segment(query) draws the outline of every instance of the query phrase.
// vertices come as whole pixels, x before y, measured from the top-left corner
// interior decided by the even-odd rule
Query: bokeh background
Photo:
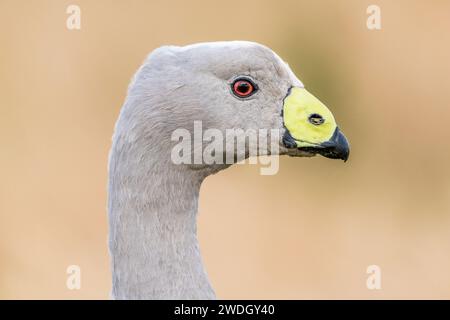
[[[244,39],[260,42],[269,46],[287,61],[309,90],[330,106],[352,145],[351,159],[346,163],[317,157],[311,159],[281,158],[279,175],[261,176],[256,165],[239,165],[208,178],[202,187],[200,203],[199,236],[205,264],[219,298],[311,298],[371,298],[450,298],[450,1],[323,1],[166,1],[122,1],[0,0],[0,299],[22,298],[95,299],[109,298],[110,288],[106,206],[107,160],[114,124],[124,99],[130,78],[150,51],[163,44],[186,44],[203,41]],[[366,28],[366,9],[372,3],[381,7],[382,30],[372,32]],[[80,265],[82,274],[81,290],[66,289],[66,267],[73,264]],[[66,27],[66,9],[71,3],[81,7],[81,30],[70,31]],[[374,263],[382,269],[382,290],[368,290],[366,268]]]

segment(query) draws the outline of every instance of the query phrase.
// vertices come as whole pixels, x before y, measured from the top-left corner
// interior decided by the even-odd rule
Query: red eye
[[[236,80],[235,80],[232,86],[233,93],[237,96],[242,98],[247,97],[248,97],[254,93],[256,88],[254,84],[249,80],[245,79],[238,79]]]

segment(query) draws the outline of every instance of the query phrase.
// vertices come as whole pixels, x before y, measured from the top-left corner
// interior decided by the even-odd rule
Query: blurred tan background
[[[353,147],[348,163],[318,157],[310,159],[282,158],[278,176],[260,176],[258,166],[236,166],[207,179],[201,190],[199,232],[204,261],[219,298],[376,298],[450,298],[450,2],[446,1],[220,1],[37,1],[0,0],[0,299],[24,298],[101,299],[110,297],[110,272],[107,248],[106,167],[112,132],[131,77],[149,52],[162,44],[185,44],[202,41],[243,39],[264,43],[282,56],[310,90],[331,108]],[[382,28],[379,32],[366,29],[366,9],[371,3],[381,6]],[[366,289],[366,267],[373,264],[380,265],[382,272],[382,290]],[[82,290],[66,289],[66,267],[73,264],[80,265],[82,273]],[[66,27],[66,8],[70,3],[81,6],[81,30],[69,31]]]

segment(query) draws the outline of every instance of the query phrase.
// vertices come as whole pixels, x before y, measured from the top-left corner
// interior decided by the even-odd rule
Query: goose
[[[206,177],[230,166],[230,163],[174,163],[171,158],[174,144],[171,134],[180,127],[192,133],[194,121],[201,121],[203,128],[211,128],[223,132],[229,128],[256,129],[277,129],[280,133],[275,151],[267,150],[266,154],[304,157],[319,154],[329,158],[347,160],[349,153],[349,145],[329,109],[308,91],[286,63],[268,47],[257,43],[244,41],[225,41],[193,44],[185,46],[163,46],[152,51],[132,79],[114,130],[108,165],[108,191],[109,249],[111,260],[113,299],[216,299],[215,294],[203,265],[197,237],[197,213],[200,185]],[[249,156],[247,149],[234,158],[233,163]]]

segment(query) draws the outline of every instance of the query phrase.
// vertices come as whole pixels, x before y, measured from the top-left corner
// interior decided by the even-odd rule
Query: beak
[[[286,131],[283,137],[283,142],[285,147],[291,149],[296,149],[311,154],[319,154],[328,158],[347,160],[349,156],[349,144],[346,138],[337,125],[333,115],[327,107],[315,97],[303,88],[296,87],[292,87],[284,100],[283,110],[282,115]]]
[[[330,140],[313,147],[301,147],[297,149],[311,153],[319,154],[325,157],[333,159],[339,159],[344,160],[345,163],[348,160],[350,151],[348,142],[344,134],[340,131],[338,127],[337,127],[334,132]]]

